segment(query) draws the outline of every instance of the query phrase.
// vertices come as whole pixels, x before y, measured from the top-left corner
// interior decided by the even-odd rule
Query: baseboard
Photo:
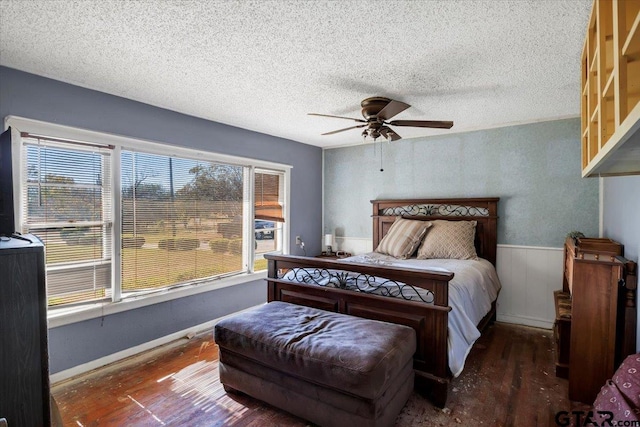
[[[545,319],[532,318],[528,317],[511,315],[497,314],[497,321],[499,322],[513,324],[535,327],[545,329],[553,329],[553,323]]]
[[[159,338],[100,358],[50,375],[50,381],[52,385],[110,364],[136,355],[183,338],[189,338],[208,330],[212,332],[214,327],[219,321],[242,312],[252,309],[251,307],[244,310],[227,315],[165,336]]]

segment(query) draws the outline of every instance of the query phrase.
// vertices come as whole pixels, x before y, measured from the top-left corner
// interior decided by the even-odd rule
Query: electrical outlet
[[[296,236],[296,245],[300,246],[302,243],[302,241],[301,236]]]

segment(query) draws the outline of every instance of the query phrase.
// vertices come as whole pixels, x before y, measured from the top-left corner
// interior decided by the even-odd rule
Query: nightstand
[[[319,255],[315,256],[318,258],[333,259],[337,259],[346,258],[352,256],[352,255],[353,254],[342,251],[337,251],[339,252],[323,252]]]

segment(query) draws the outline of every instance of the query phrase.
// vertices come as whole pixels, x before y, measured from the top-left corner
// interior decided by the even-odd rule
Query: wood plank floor
[[[52,393],[57,401],[65,426],[245,426],[249,427],[280,426],[309,426],[307,422],[244,395],[227,394],[220,384],[218,374],[218,352],[211,333],[206,333],[190,340],[184,339],[53,386]],[[567,398],[567,381],[555,377],[552,331],[497,323],[488,328],[471,351],[463,374],[452,381],[447,407],[443,410],[436,408],[415,391],[395,423],[398,426],[555,426],[554,416],[559,411],[576,409]]]

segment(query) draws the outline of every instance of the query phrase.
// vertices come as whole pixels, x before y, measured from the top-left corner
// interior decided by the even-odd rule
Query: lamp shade
[[[325,234],[324,238],[324,242],[325,246],[332,246],[333,244],[333,235],[331,234]]]

